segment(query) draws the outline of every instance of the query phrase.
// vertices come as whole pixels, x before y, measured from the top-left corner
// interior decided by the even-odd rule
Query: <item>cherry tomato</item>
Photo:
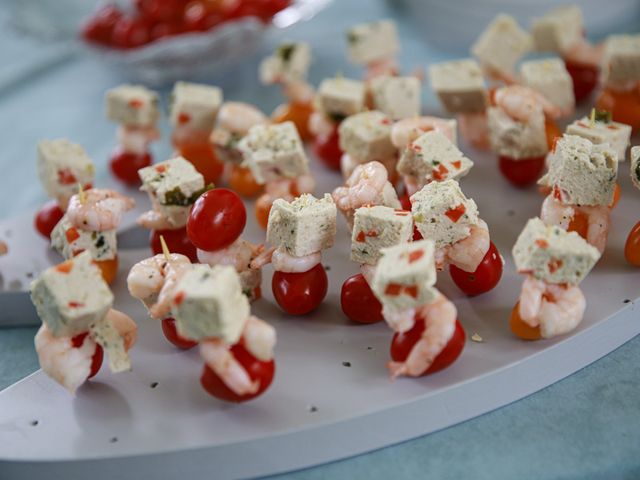
[[[292,102],[278,106],[271,116],[274,123],[282,123],[288,121],[292,121],[295,125],[300,136],[303,141],[307,141],[311,139],[312,136],[308,128],[309,118],[313,112],[313,106],[309,103]]]
[[[197,248],[207,251],[214,251],[227,247],[241,235],[246,223],[246,211],[241,199],[235,192],[224,188],[218,188],[204,193],[197,199],[192,208],[187,223],[187,233],[190,240]]]
[[[242,341],[231,347],[231,352],[235,358],[244,368],[247,372],[252,381],[259,381],[259,388],[254,394],[239,395],[232,391],[214,371],[206,365],[204,366],[200,381],[203,388],[211,395],[224,401],[238,403],[247,401],[257,397],[266,391],[272,382],[275,371],[275,360],[262,361],[253,356],[244,346]]]
[[[181,23],[175,22],[164,22],[155,24],[151,29],[150,35],[152,40],[157,40],[177,35],[184,32],[184,27]]]
[[[615,185],[613,198],[610,207],[612,209],[616,207],[620,199],[621,195],[621,190],[620,186],[617,182]]]
[[[313,148],[316,155],[326,166],[333,170],[340,171],[340,161],[343,153],[339,145],[339,141],[338,126],[336,125],[329,135],[319,135],[314,138],[313,144]]]
[[[640,130],[640,92],[637,87],[628,92],[617,91],[605,88],[601,93],[596,103],[596,107],[600,110],[605,110],[611,112],[613,120],[619,122],[629,125],[633,128],[634,134]]]
[[[116,178],[128,185],[135,186],[141,183],[138,173],[139,169],[152,165],[152,158],[150,153],[138,154],[124,151],[121,147],[116,147],[111,156],[109,162],[110,170]]]
[[[162,330],[165,337],[170,343],[179,348],[185,350],[191,349],[198,344],[198,342],[188,339],[179,335],[176,327],[174,318],[169,317],[162,320]]]
[[[34,221],[34,225],[37,231],[45,238],[50,239],[51,233],[54,228],[64,215],[64,213],[56,201],[52,200],[44,205],[36,214]]]
[[[549,151],[553,149],[557,138],[562,136],[562,132],[557,123],[552,120],[547,118],[545,121],[545,133],[548,147]]]
[[[518,337],[524,340],[537,340],[541,339],[540,327],[532,327],[523,321],[519,313],[519,302],[517,302],[511,313],[510,320],[510,327],[513,333]]]
[[[96,347],[95,351],[93,355],[89,374],[87,379],[94,377],[99,371],[103,361],[104,354],[103,349],[100,345],[96,343]],[[88,332],[86,332],[72,337],[71,342],[73,348],[81,348],[83,344],[85,339],[88,335]]]
[[[183,20],[188,31],[202,31],[206,30],[206,18],[208,14],[208,11],[203,1],[194,0],[188,3],[184,9]]]
[[[499,156],[499,168],[504,177],[511,183],[518,187],[524,187],[536,182],[540,176],[545,164],[545,156],[516,160],[507,157]]]
[[[418,241],[423,239],[423,237],[419,230],[418,230],[417,226],[414,225],[413,231],[413,235],[412,240],[414,241]]]
[[[382,305],[375,296],[367,282],[362,274],[357,274],[348,278],[344,283],[341,290],[341,306],[343,311],[348,318],[354,322],[366,324],[375,323],[383,320],[382,311]]]
[[[248,198],[254,197],[260,193],[262,189],[261,185],[257,183],[249,168],[234,165],[231,171],[228,183],[230,188],[242,196]]]
[[[598,84],[599,68],[595,66],[569,60],[565,59],[565,66],[573,81],[573,86],[576,102],[578,103],[588,98]]]
[[[136,3],[138,10],[147,18],[156,22],[171,22],[177,20],[181,17],[185,2],[168,0],[137,0]]]
[[[268,194],[264,194],[257,199],[255,206],[255,216],[258,223],[261,228],[266,229],[268,225],[268,220],[272,203],[272,199]]]
[[[186,159],[191,162],[198,172],[202,174],[206,184],[216,183],[222,174],[224,169],[224,164],[217,159],[212,145],[206,143],[201,144],[193,144],[181,145],[178,152]]]
[[[106,45],[110,43],[114,26],[123,15],[122,11],[115,5],[106,5],[98,10],[82,27],[81,34],[85,40]]]
[[[164,238],[168,248],[171,253],[181,254],[187,256],[193,264],[198,262],[197,255],[197,249],[189,239],[187,232],[186,227],[172,230],[151,230],[150,235],[150,246],[153,253],[155,255],[163,253],[160,239],[161,235]]]
[[[112,259],[106,260],[99,260],[94,262],[99,268],[101,272],[103,278],[107,284],[111,285],[115,280],[117,275],[119,263],[117,256]]]
[[[151,38],[151,23],[143,18],[135,18],[123,16],[116,23],[113,29],[112,36],[112,42],[114,46],[125,49],[135,48],[143,45],[149,42]]]
[[[328,287],[328,283],[327,276],[322,264],[318,264],[308,271],[299,273],[291,273],[275,271],[272,280],[272,288],[275,299],[281,308],[287,313],[293,315],[303,315],[310,312],[319,306],[326,295]]]
[[[624,254],[627,261],[630,264],[637,267],[640,267],[640,221],[634,225],[634,226],[630,232],[626,241],[625,245]]]
[[[502,275],[503,267],[502,260],[498,251],[493,242],[490,242],[490,247],[475,272],[469,273],[453,265],[449,266],[450,274],[455,284],[468,296],[476,296],[487,292],[493,289],[498,283]]]
[[[567,231],[571,232],[575,232],[579,234],[583,238],[586,240],[588,231],[588,217],[580,212],[576,212],[571,220],[567,229]]]
[[[452,364],[461,354],[465,344],[466,338],[465,331],[460,323],[457,319],[454,333],[452,337],[444,348],[422,375],[432,374],[445,368]],[[404,362],[407,358],[414,346],[420,339],[425,328],[425,324],[424,320],[417,317],[413,328],[403,333],[395,333],[393,337],[390,349],[391,357],[395,362]]]
[[[401,196],[400,196],[399,200],[401,204],[401,208],[404,210],[411,211],[412,206],[409,195],[405,193]]]

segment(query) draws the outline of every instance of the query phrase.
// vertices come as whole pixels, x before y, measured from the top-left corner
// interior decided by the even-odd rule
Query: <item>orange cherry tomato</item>
[[[605,110],[611,113],[614,121],[620,122],[631,126],[634,132],[640,131],[640,91],[636,88],[628,92],[623,92],[605,88],[601,93],[596,103],[596,108],[600,110]]]
[[[279,105],[272,114],[272,119],[274,123],[282,123],[288,121],[292,121],[295,125],[302,140],[307,141],[311,139],[312,135],[308,128],[309,118],[313,112],[313,108],[311,103],[292,102],[285,104]]]
[[[583,238],[586,240],[588,231],[588,217],[580,212],[576,212],[569,225],[567,230],[570,232],[575,232],[579,234]]]
[[[546,118],[545,121],[545,133],[549,150],[552,150],[554,146],[556,138],[562,137],[562,132],[558,125],[554,120]]]
[[[620,186],[617,182],[615,185],[614,193],[612,201],[610,205],[611,210],[612,209],[616,207],[620,199],[621,195],[621,190]]]
[[[630,264],[637,267],[640,267],[640,221],[634,225],[634,226],[630,232],[625,244],[624,254],[627,261]]]
[[[537,327],[532,327],[523,321],[519,313],[519,302],[517,302],[511,313],[510,322],[510,327],[513,333],[518,337],[524,340],[537,340],[542,339],[539,326]]]
[[[270,211],[272,204],[272,199],[268,194],[264,194],[257,199],[255,206],[255,216],[257,221],[261,228],[266,229],[268,225],[268,220]]]
[[[117,256],[112,259],[106,260],[95,261],[95,263],[99,268],[101,272],[103,278],[107,284],[111,285],[114,281],[117,275],[119,262],[118,263],[118,258]]]
[[[212,145],[208,143],[196,143],[192,144],[179,145],[179,152],[183,157],[193,164],[197,171],[203,175],[206,185],[216,183],[222,174],[224,169],[224,164],[217,159]]]
[[[231,171],[228,184],[230,188],[243,197],[250,198],[258,195],[262,190],[262,185],[258,184],[252,174],[250,169],[236,165],[234,165]]]

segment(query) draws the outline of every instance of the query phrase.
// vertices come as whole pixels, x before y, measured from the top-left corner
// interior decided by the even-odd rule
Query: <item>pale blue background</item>
[[[470,478],[475,479],[640,478],[640,339],[636,338],[608,356],[563,381],[519,402],[438,433],[354,458],[276,477],[284,479],[346,478],[353,479],[394,478]],[[43,202],[44,197],[35,181],[34,146],[38,138],[66,136],[83,144],[99,165],[99,178],[106,178],[105,159],[112,144],[114,129],[103,117],[101,98],[104,91],[122,80],[117,74],[110,72],[84,55],[70,52],[68,46],[57,44],[46,45],[19,35],[6,27],[0,33],[0,162],[2,168],[0,218],[16,215]],[[407,69],[446,57],[423,43],[418,27],[383,2],[336,0],[332,6],[311,22],[269,35],[261,53],[267,52],[282,37],[307,40],[313,45],[315,57],[311,80],[316,81],[337,71],[359,76],[358,70],[348,66],[344,57],[343,32],[352,23],[385,17],[397,17],[400,23],[403,48],[401,62]],[[32,342],[34,327],[0,330],[0,388],[4,388],[38,368]],[[259,55],[220,78],[208,79],[223,86],[226,98],[252,101],[268,111],[281,100],[276,91],[257,86],[255,71]],[[433,98],[425,91],[427,110],[437,108]],[[155,148],[159,157],[168,152],[168,145]],[[8,17],[7,10],[0,10],[0,23],[5,23]]]

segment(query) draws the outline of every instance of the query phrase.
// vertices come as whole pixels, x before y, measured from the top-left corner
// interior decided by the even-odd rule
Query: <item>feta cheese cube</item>
[[[60,204],[61,208],[65,209],[71,196],[78,192],[78,185],[86,186],[93,183],[95,172],[93,163],[82,147],[65,139],[41,140],[37,147],[38,156],[37,161],[37,168],[38,176],[46,193]]]
[[[640,34],[633,35],[613,35],[608,37],[605,43],[605,48],[602,63],[602,67],[603,77],[605,82],[618,82],[623,83],[640,81]]]
[[[433,240],[422,240],[383,249],[382,256],[379,261],[371,283],[372,290],[387,311],[401,311],[422,306],[430,303],[437,297],[437,291],[434,287],[436,280],[436,271],[434,257],[435,248]]]
[[[443,182],[433,182],[428,184],[411,197],[413,218],[416,225],[423,238],[433,240],[437,249],[453,244],[469,236],[471,226],[477,225],[479,219],[477,206],[473,199],[468,199],[461,190],[457,181],[453,180],[447,180]]]
[[[115,258],[117,254],[117,249],[116,230],[94,231],[88,231],[76,228],[68,219],[66,214],[56,225],[51,233],[51,241],[52,247],[62,255],[66,259],[70,259],[82,252],[88,251],[93,259],[97,261],[111,260]]]
[[[538,217],[529,220],[517,240],[512,251],[516,266],[519,272],[532,275],[536,278],[550,284],[561,284],[578,285],[586,276],[600,258],[600,252],[575,232],[568,232],[557,226],[548,226]]]
[[[131,370],[131,362],[127,351],[125,347],[125,342],[123,337],[115,326],[109,321],[109,317],[105,317],[100,321],[93,323],[90,327],[90,335],[93,340],[102,347],[104,351],[107,355],[111,372],[117,373]],[[126,316],[118,311],[113,311],[110,316],[121,315]]]
[[[409,242],[413,235],[413,220],[410,211],[399,210],[384,206],[367,206],[359,208],[355,211],[353,228],[351,240],[351,260],[362,264],[375,265],[381,256],[381,249]]]
[[[626,151],[630,144],[630,139],[632,131],[632,127],[625,124],[611,121],[608,118],[604,120],[596,119],[593,123],[588,117],[583,117],[568,125],[566,129],[567,134],[579,136],[588,140],[595,144],[608,144],[616,153],[618,161],[625,161],[626,157]]]
[[[472,53],[489,72],[501,75],[512,76],[517,61],[532,49],[532,36],[520,27],[512,16],[501,14],[496,17],[483,32],[471,48]]]
[[[634,146],[631,150],[630,174],[633,183],[636,188],[640,189],[640,146]]]
[[[414,177],[421,185],[431,181],[441,181],[449,179],[458,179],[466,175],[473,166],[473,162],[462,153],[446,136],[437,131],[428,131],[412,142],[404,151],[397,166],[397,170],[400,174]]]
[[[451,113],[480,113],[486,111],[487,101],[487,87],[480,66],[475,59],[463,59],[430,65],[428,69],[431,86],[446,110]]]
[[[556,58],[550,59],[534,60],[521,63],[520,71],[524,85],[540,93],[548,100],[562,110],[563,114],[571,113],[575,107],[575,99],[573,89],[573,82],[571,77],[568,72],[562,59]]]
[[[210,140],[214,147],[215,153],[217,158],[224,163],[229,163],[235,165],[240,165],[243,160],[242,152],[237,148],[240,141],[248,132],[250,128],[256,125],[265,124],[269,123],[269,119],[264,115],[264,113],[252,105],[241,102],[231,102],[227,101],[221,106],[218,116],[217,124],[210,136]],[[243,120],[240,122],[232,120],[239,117]]]
[[[400,51],[400,46],[395,23],[390,20],[383,20],[375,22],[359,24],[351,28],[347,31],[348,55],[351,62],[363,65],[395,56]]]
[[[513,119],[498,107],[489,107],[488,112],[488,118],[489,138],[492,149],[500,156],[504,156],[514,160],[527,159],[543,156],[547,153],[548,149],[545,126],[545,119],[543,113],[532,115],[527,124]]]
[[[364,83],[359,81],[340,77],[324,79],[319,87],[316,99],[319,109],[328,116],[337,119],[341,119],[360,112],[365,109],[365,87]]]
[[[393,120],[419,116],[421,108],[421,84],[419,79],[413,76],[388,76],[384,75],[371,79],[370,86],[374,108],[389,116]]]
[[[283,81],[302,81],[306,80],[311,60],[311,50],[309,44],[302,42],[288,42],[280,45],[274,54],[264,59],[261,63],[259,69],[259,75],[260,79],[263,84],[271,84]]]
[[[532,32],[535,48],[539,51],[550,51],[563,54],[582,39],[584,28],[582,13],[579,6],[575,5],[568,5],[553,9],[541,17],[534,18],[532,22]]]
[[[190,207],[205,189],[204,178],[190,162],[181,157],[177,157],[139,170],[138,174],[142,182],[141,190],[147,192],[151,200],[153,208],[167,218],[169,222],[177,228],[185,225],[189,212]]]
[[[256,181],[261,184],[284,178],[295,178],[309,172],[308,161],[301,139],[293,122],[288,121],[280,124],[264,125],[257,125],[251,128],[248,134],[238,143],[238,148],[242,152],[244,160],[243,165],[250,169]]]
[[[614,151],[607,145],[594,145],[589,140],[576,136],[565,134],[562,138],[558,139],[554,150],[548,157],[548,173],[538,183],[552,187],[563,203],[570,205],[610,205],[613,199],[618,167],[617,159]]]
[[[248,299],[242,292],[240,280],[234,266],[218,265],[212,267],[202,264],[196,264],[183,275],[176,286],[172,312],[175,318],[178,332],[183,337],[194,340],[202,340],[213,337],[220,339],[230,345],[237,343],[241,336],[245,324],[250,314],[250,309]]]
[[[158,97],[157,93],[142,86],[125,84],[107,91],[106,96],[106,109],[107,117],[111,120],[126,126],[137,127],[145,127],[154,125],[158,120],[160,116],[158,105]]]
[[[317,199],[309,194],[304,194],[290,202],[280,199],[275,200],[270,211],[267,230],[267,242],[292,256],[301,257],[330,248],[333,244],[336,231],[336,222],[337,210],[331,195],[327,194],[321,199]]]
[[[174,86],[172,94],[172,99],[170,111],[170,119],[171,123],[174,127],[181,126],[196,130],[210,132],[214,127],[218,111],[222,103],[223,96],[221,88],[213,86],[179,81]]]
[[[55,337],[65,336],[70,337],[89,331],[91,325],[102,320],[112,306],[114,298],[111,291],[103,279],[99,269],[94,263],[89,252],[85,252],[63,263],[45,270],[31,285],[31,298],[40,318]]]
[[[391,128],[392,122],[384,113],[377,111],[367,111],[347,117],[339,126],[339,130],[340,148],[358,163],[364,163],[375,160],[383,159],[395,155],[396,149],[391,142]]]

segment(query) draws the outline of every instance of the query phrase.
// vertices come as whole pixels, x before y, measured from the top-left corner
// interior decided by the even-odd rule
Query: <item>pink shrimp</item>
[[[394,123],[391,130],[391,140],[394,146],[399,149],[403,149],[424,133],[432,130],[440,132],[448,138],[452,143],[456,144],[456,122],[452,120],[428,116],[408,118]]]
[[[78,194],[72,196],[69,202],[67,212],[67,217],[72,224],[77,228],[92,231],[100,231],[111,230],[117,228],[121,220],[122,214],[135,206],[135,201],[131,198],[123,195],[113,190],[103,189],[90,189]]]
[[[553,104],[537,91],[520,85],[510,85],[510,86],[499,88],[495,93],[495,99],[496,105],[514,120],[526,123],[534,116],[542,111],[549,117],[554,118],[559,118],[562,114],[561,109]]]
[[[454,265],[466,272],[474,272],[483,259],[490,247],[490,239],[488,227],[484,221],[480,219],[477,225],[471,226],[469,236],[446,248],[446,256],[449,263]]]

